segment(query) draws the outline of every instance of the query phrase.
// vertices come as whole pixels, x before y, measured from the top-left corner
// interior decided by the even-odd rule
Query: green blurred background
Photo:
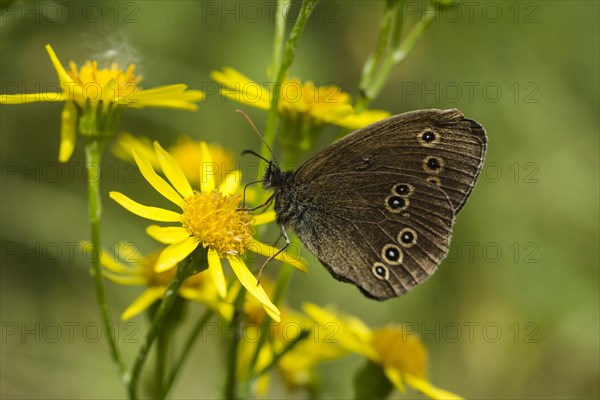
[[[466,2],[434,23],[406,62],[396,71],[374,106],[395,113],[424,108],[458,108],[487,127],[490,148],[478,186],[456,222],[451,253],[434,277],[405,297],[381,303],[365,299],[354,287],[336,281],[316,262],[306,274],[295,274],[287,301],[295,308],[308,301],[321,305],[333,304],[375,326],[403,322],[418,330],[429,349],[431,382],[470,398],[599,398],[599,391],[599,38],[599,3],[594,1]],[[108,358],[105,341],[98,337],[99,322],[89,268],[72,244],[88,237],[83,151],[80,142],[68,168],[57,163],[61,104],[1,106],[1,190],[1,398],[119,398],[125,395]],[[3,3],[0,50],[2,92],[34,91],[57,78],[43,46],[50,42],[64,64],[116,53],[121,61],[135,61],[147,87],[183,82],[196,89],[214,89],[209,72],[229,65],[260,81],[267,81],[266,70],[271,58],[274,5],[268,2],[127,1],[123,2],[32,2]],[[384,3],[375,1],[322,2],[302,37],[290,75],[322,84],[333,83],[355,95],[361,67],[374,46]],[[211,94],[196,113],[165,110],[129,110],[124,113],[121,128],[172,145],[180,134],[220,143],[237,155],[243,149],[259,149],[259,142],[244,120],[233,112],[239,105]],[[108,191],[117,189],[150,204],[158,198],[131,166],[105,155],[103,242],[107,246],[120,240],[134,241],[143,252],[158,247],[142,230],[146,223],[108,200]],[[172,394],[174,398],[210,398],[220,395],[224,359],[218,335],[202,337]],[[356,356],[320,367],[324,398],[351,397],[353,372],[364,362]],[[144,317],[137,317],[131,324],[118,323],[117,336],[129,364],[147,325]],[[108,284],[107,288],[114,320],[141,290]],[[242,106],[262,130],[266,113]],[[276,379],[268,397],[289,396]],[[412,2],[410,21],[422,15],[421,3]],[[201,314],[201,305],[188,307],[191,318]],[[325,131],[321,144],[331,141],[336,131]]]

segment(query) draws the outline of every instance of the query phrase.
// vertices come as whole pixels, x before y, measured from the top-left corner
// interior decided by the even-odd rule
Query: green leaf
[[[357,371],[354,378],[354,399],[361,399],[382,400],[388,398],[392,392],[393,386],[384,373],[383,368],[367,359],[366,365]]]

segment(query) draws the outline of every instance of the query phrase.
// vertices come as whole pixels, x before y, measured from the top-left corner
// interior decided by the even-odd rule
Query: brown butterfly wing
[[[456,214],[462,208],[475,184],[483,163],[487,141],[484,128],[476,122],[465,118],[458,109],[442,110],[431,109],[409,112],[391,117],[354,132],[348,135],[324,149],[300,167],[296,173],[296,180],[300,182],[309,182],[325,175],[346,172],[388,172],[414,176],[439,186],[447,195]]]
[[[450,200],[440,188],[416,177],[390,172],[349,172],[325,175],[305,184],[296,194],[295,199],[302,209],[302,213],[292,226],[306,247],[314,253],[333,276],[340,280],[355,283],[367,296],[381,300],[402,295],[431,276],[447,253],[454,213]],[[414,241],[401,241],[410,238],[412,233]]]

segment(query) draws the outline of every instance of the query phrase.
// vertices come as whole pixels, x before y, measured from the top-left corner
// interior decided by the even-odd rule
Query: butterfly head
[[[275,163],[269,162],[265,175],[264,175],[262,184],[265,189],[269,189],[276,190],[281,187],[292,178],[294,172],[288,171],[282,171]]]

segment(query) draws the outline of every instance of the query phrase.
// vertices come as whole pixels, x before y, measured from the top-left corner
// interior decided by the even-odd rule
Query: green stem
[[[382,58],[387,48],[391,30],[394,25],[396,15],[397,15],[394,9],[396,7],[396,3],[388,1],[386,4],[386,8],[381,23],[376,47],[374,53],[370,55],[362,69],[361,76],[361,80],[359,84],[360,93],[355,106],[356,112],[360,112],[366,107],[365,103],[368,97],[367,92],[373,80],[375,71],[378,69]]]
[[[181,368],[191,353],[193,346],[194,345],[198,335],[202,332],[205,326],[210,320],[214,314],[213,311],[208,309],[197,322],[188,337],[185,343],[180,356],[173,368],[164,386],[161,398],[165,399],[167,395],[176,379]]]
[[[186,279],[190,276],[207,268],[206,250],[199,246],[192,254],[188,261],[179,263],[177,270],[173,278],[169,283],[165,291],[165,294],[154,316],[151,324],[143,340],[131,370],[128,388],[131,399],[138,399],[137,387],[142,368],[148,355],[150,348],[157,336],[161,331],[168,314],[177,298],[179,289]]]
[[[86,164],[86,168],[88,183],[88,212],[91,228],[91,241],[94,253],[92,256],[92,269],[94,273],[94,282],[97,299],[102,320],[103,329],[110,349],[110,354],[116,369],[121,379],[125,380],[125,366],[123,362],[115,339],[114,332],[111,328],[111,320],[106,299],[104,283],[100,261],[101,244],[100,243],[100,227],[102,208],[100,190],[100,174],[101,154],[104,146],[102,142],[98,140],[90,140],[85,144]]]
[[[167,361],[168,346],[169,340],[169,329],[162,329],[158,335],[156,341],[155,375],[155,380],[153,384],[154,393],[158,396],[163,392],[166,365]]]
[[[375,55],[367,61],[363,70],[363,77],[360,84],[360,95],[355,106],[357,111],[364,110],[378,95],[389,78],[392,70],[403,61],[404,61],[414,48],[417,42],[426,30],[436,18],[438,10],[433,6],[429,6],[424,18],[418,21],[403,41],[400,42],[402,23],[402,7],[396,8],[401,3],[397,3],[393,5],[389,5],[383,20],[385,21],[393,16],[396,24],[390,29],[386,22],[382,23],[382,30],[380,33],[380,40],[385,36],[392,50],[383,58],[378,54],[382,43],[378,43]],[[375,59],[379,60],[377,65],[371,61]]]
[[[273,301],[275,305],[279,305],[282,302],[290,283],[293,276],[294,268],[288,265],[282,265],[281,269],[276,286],[275,292],[273,296]]]
[[[385,62],[373,85],[372,90],[373,97],[378,95],[388,78],[392,69],[406,59],[407,57],[412,51],[417,42],[425,31],[435,19],[436,13],[432,11],[426,14],[425,18],[421,20],[415,25],[406,38]]]
[[[238,378],[237,374],[238,364],[238,351],[241,335],[242,312],[246,291],[242,289],[238,293],[234,305],[234,311],[232,319],[229,325],[228,333],[232,334],[228,349],[227,360],[227,373],[224,397],[227,399],[233,399],[244,398],[245,396],[240,397],[238,393]]]
[[[282,59],[275,75],[276,79],[275,84],[273,88],[272,101],[269,111],[264,136],[267,145],[262,147],[261,155],[268,159],[272,157],[267,147],[272,148],[275,138],[278,119],[278,107],[281,90],[281,86],[294,59],[295,55],[295,51],[300,37],[312,12],[318,3],[318,0],[304,0],[301,7],[299,14],[291,31],[285,46]],[[276,17],[285,19],[284,13],[280,13]]]
[[[275,286],[275,292],[273,296],[273,302],[277,307],[281,302],[286,292],[293,275],[293,267],[286,265],[282,265],[278,280]],[[269,329],[270,331],[272,319],[267,315],[266,315],[261,325],[261,333],[250,362],[250,371],[253,371],[258,362],[258,359],[262,348],[267,340],[270,336]]]
[[[299,335],[286,345],[283,350],[273,356],[273,357],[269,364],[267,365],[256,374],[256,377],[259,377],[273,368],[284,355],[291,350],[300,342],[305,339],[311,334],[311,330],[302,330]]]
[[[281,0],[277,2],[276,13],[274,38],[272,59],[269,71],[269,75],[271,79],[274,79],[279,69],[284,41],[285,31],[285,24],[287,15],[286,13],[289,9],[290,0]]]

